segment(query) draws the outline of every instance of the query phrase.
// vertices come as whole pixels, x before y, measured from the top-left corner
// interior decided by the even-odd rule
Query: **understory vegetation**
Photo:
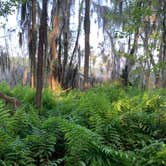
[[[15,97],[21,101],[21,107],[16,109],[0,100],[0,166],[7,166],[13,165],[20,166],[36,166],[87,166],[166,166],[166,94],[164,89],[153,90],[149,91],[144,91],[131,87],[125,88],[118,84],[104,85],[99,87],[95,87],[87,91],[83,92],[77,90],[73,90],[69,92],[57,95],[55,95],[50,91],[44,88],[43,95],[43,105],[42,109],[35,109],[34,102],[35,91],[28,87],[17,86],[11,90],[5,83],[0,85],[0,91],[8,95]]]

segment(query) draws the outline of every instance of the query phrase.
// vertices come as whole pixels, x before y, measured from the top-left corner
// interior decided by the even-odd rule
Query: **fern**
[[[107,147],[103,145],[103,138],[98,135],[95,133],[89,130],[84,127],[79,126],[65,120],[60,120],[59,124],[61,129],[65,134],[65,138],[67,142],[67,152],[68,152],[66,161],[66,165],[73,165],[76,163],[84,163],[89,166],[92,165],[92,166],[98,163],[100,165],[113,165],[122,164],[126,163],[127,166],[127,162],[123,162],[125,158],[129,162],[129,157],[122,152],[118,151],[115,150],[110,147]]]
[[[73,166],[105,166],[120,165],[124,166],[159,165],[165,165],[166,145],[165,146],[166,129],[166,98],[164,90],[143,91],[131,87],[123,89],[121,85],[117,84],[95,87],[86,92],[82,92],[75,90],[68,93],[55,95],[46,89],[42,92],[44,96],[43,101],[44,105],[42,111],[35,108],[33,103],[34,99],[34,91],[28,87],[24,87],[18,86],[13,89],[4,84],[4,93],[17,97],[22,102],[22,106],[15,111],[6,106],[4,102],[0,101],[0,165],[4,166],[15,165],[23,166],[26,165],[56,166],[60,165]],[[0,89],[3,89],[3,85],[0,85]]]
[[[54,146],[56,143],[56,138],[52,135],[47,133],[43,130],[37,128],[33,128],[33,131],[31,135],[29,135],[25,138],[25,142],[26,144],[29,148],[31,152],[31,156],[41,164],[43,165],[49,161],[49,159],[54,151],[55,151]]]
[[[5,130],[7,127],[7,123],[11,116],[11,111],[13,111],[7,108],[6,107],[4,103],[5,102],[0,101],[0,129],[1,129]]]

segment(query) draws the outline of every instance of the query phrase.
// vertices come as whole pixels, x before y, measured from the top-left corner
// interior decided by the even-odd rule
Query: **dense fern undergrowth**
[[[64,94],[59,95],[55,95],[46,89],[43,92],[43,106],[42,110],[35,109],[33,102],[35,91],[27,87],[18,86],[11,90],[5,83],[0,84],[0,91],[8,95],[18,98],[22,102],[22,106],[14,112],[12,107],[0,100],[0,166],[64,166],[152,166],[162,166],[166,165],[166,93],[165,89],[146,91],[142,91],[132,87],[124,88],[116,84],[102,86],[93,88],[85,92],[74,90]]]

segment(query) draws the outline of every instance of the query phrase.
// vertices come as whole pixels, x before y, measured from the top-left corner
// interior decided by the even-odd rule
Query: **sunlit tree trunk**
[[[144,28],[144,35],[145,37],[143,39],[144,50],[144,54],[147,58],[147,56],[150,57],[149,46],[149,40],[150,28],[150,24],[149,20],[146,20]],[[150,76],[151,64],[149,58],[145,60],[145,74],[144,72],[145,76],[145,89],[149,89],[150,87]]]
[[[58,74],[54,74],[58,72],[56,71],[55,70],[55,64],[57,67],[57,48],[56,41],[59,31],[59,16],[57,15],[55,15],[53,19],[53,29],[51,35],[51,47],[50,45],[51,51],[51,57],[50,68],[49,81],[48,79],[49,83],[49,87],[54,91],[56,91],[59,86],[60,86],[58,82],[57,75]]]
[[[22,84],[23,86],[26,85],[28,72],[27,69],[27,68],[26,66],[23,72]]]
[[[42,96],[43,80],[43,57],[44,51],[46,47],[45,38],[45,34],[47,34],[47,0],[43,0],[42,3],[42,14],[40,23],[39,34],[39,40],[38,51],[38,55],[37,72],[37,82],[36,93],[35,102],[37,107],[41,107],[42,105]]]
[[[84,24],[85,40],[85,50],[84,65],[84,86],[85,90],[89,85],[88,84],[89,68],[89,64],[90,48],[90,44],[89,40],[90,36],[90,5],[91,1],[89,0],[85,0],[85,11]]]

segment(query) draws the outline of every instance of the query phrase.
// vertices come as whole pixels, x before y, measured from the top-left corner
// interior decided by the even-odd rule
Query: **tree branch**
[[[4,100],[7,104],[11,104],[12,105],[16,108],[20,107],[21,106],[21,102],[18,100],[12,97],[6,95],[1,92],[0,93],[0,99]]]

